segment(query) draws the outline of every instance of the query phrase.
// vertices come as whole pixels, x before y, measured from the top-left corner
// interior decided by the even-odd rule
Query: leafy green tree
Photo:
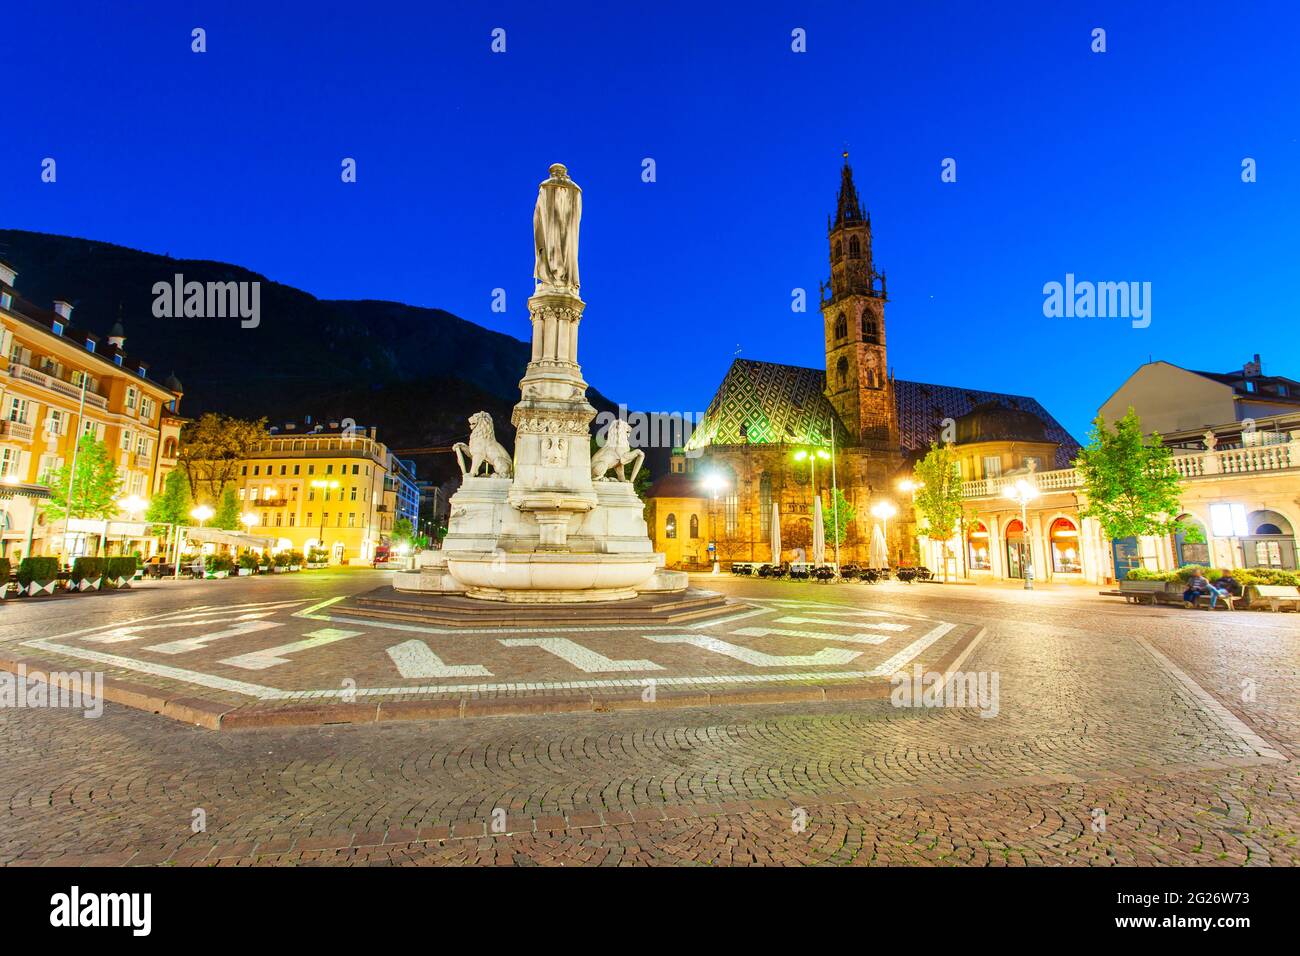
[[[185,472],[194,495],[208,500],[217,499],[227,485],[235,481],[242,462],[247,459],[253,445],[268,437],[265,418],[252,422],[213,413],[206,413],[183,427],[181,437],[180,466]]]
[[[231,484],[226,486],[222,491],[210,525],[221,530],[241,530],[241,510],[235,487]]]
[[[1075,465],[1086,493],[1087,504],[1081,511],[1082,516],[1095,518],[1111,541],[1134,536],[1171,534],[1181,528],[1177,520],[1180,509],[1180,479],[1173,465],[1171,450],[1164,445],[1158,433],[1145,436],[1137,413],[1130,407],[1112,431],[1099,415],[1094,421],[1088,444],[1078,455]]]
[[[834,501],[832,506],[823,508],[823,523],[826,542],[830,546],[844,543],[849,529],[856,517],[855,509],[849,502],[841,489],[836,488],[834,492]]]
[[[190,512],[193,506],[189,483],[183,471],[179,469],[172,469],[165,479],[161,493],[152,499],[145,516],[147,521],[163,524],[188,524]]]
[[[78,442],[74,476],[72,472],[72,463],[68,462],[52,473],[49,479],[50,498],[45,511],[52,520],[59,521],[66,518],[107,519],[115,517],[119,510],[115,502],[121,490],[121,480],[114,460],[103,442],[91,436],[82,436]],[[71,495],[69,491],[70,478],[72,482]]]
[[[951,444],[940,445],[932,443],[929,452],[914,466],[915,498],[915,509],[924,523],[927,537],[940,541],[944,557],[943,575],[946,582],[950,541],[963,517],[961,482],[957,457]]]
[[[411,521],[406,518],[399,518],[394,524],[391,535],[391,539],[393,543],[410,543],[414,537],[414,529]]]

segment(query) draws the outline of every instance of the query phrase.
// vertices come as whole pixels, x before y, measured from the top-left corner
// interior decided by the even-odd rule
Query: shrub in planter
[[[244,576],[250,575],[255,571],[258,566],[258,560],[257,556],[247,551],[240,554],[237,560],[239,575]]]
[[[9,593],[11,566],[8,558],[0,558],[0,600],[5,599]]]
[[[235,569],[234,559],[228,553],[215,553],[207,556],[205,563],[205,574],[216,577],[226,577]]]
[[[1129,570],[1126,576],[1126,580],[1133,581],[1151,581],[1170,582],[1177,579],[1176,572],[1162,571],[1155,571],[1144,568],[1138,567]]]
[[[20,585],[29,595],[46,594],[53,594],[58,572],[58,559],[52,556],[24,557],[19,565],[18,578]]]
[[[1254,568],[1239,572],[1234,572],[1234,576],[1244,585],[1248,584],[1286,586],[1300,586],[1300,576],[1296,572],[1273,568]],[[1243,581],[1243,577],[1249,579]]]
[[[79,557],[74,560],[72,570],[70,588],[81,591],[97,590],[102,586],[107,566],[107,559],[100,557]]]
[[[300,570],[306,560],[304,554],[300,551],[289,551],[289,566],[290,570]]]
[[[128,588],[138,569],[137,557],[132,556],[116,556],[105,559],[106,564],[104,571],[107,586],[118,588]]]
[[[274,567],[281,570],[286,569],[290,566],[290,553],[281,551],[274,556]]]

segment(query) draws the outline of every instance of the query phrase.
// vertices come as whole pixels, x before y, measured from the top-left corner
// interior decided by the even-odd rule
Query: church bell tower
[[[824,323],[826,364],[826,394],[855,443],[878,441],[897,445],[898,437],[896,404],[886,359],[884,307],[887,300],[884,274],[873,270],[871,220],[862,208],[845,150],[836,213],[827,221],[831,271],[829,285],[822,283],[821,306]]]

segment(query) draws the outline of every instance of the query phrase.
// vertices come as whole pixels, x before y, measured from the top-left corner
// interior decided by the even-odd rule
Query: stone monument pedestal
[[[528,301],[532,334],[532,355],[520,384],[521,397],[511,416],[517,433],[513,457],[496,442],[491,419],[484,411],[471,417],[470,443],[455,445],[464,476],[461,489],[451,497],[448,530],[442,549],[415,571],[394,573],[396,590],[459,594],[480,600],[518,604],[581,604],[633,599],[639,594],[685,592],[687,575],[663,570],[664,556],[654,552],[633,482],[645,456],[630,446],[627,422],[613,422],[593,464],[590,425],[596,413],[585,397],[587,387],[577,360],[578,332],[585,305],[577,293],[577,235],[582,193],[558,163],[540,189],[534,217],[537,291]]]

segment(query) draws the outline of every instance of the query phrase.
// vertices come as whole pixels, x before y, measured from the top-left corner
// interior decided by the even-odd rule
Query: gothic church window
[[[837,340],[844,339],[847,335],[847,324],[845,316],[841,313],[836,320],[834,328],[834,335]]]
[[[837,363],[836,369],[837,373],[837,380],[839,388],[844,388],[847,384],[847,376],[848,366],[847,359],[841,356]]]
[[[859,258],[861,254],[861,249],[858,237],[855,236],[850,238],[849,247],[849,254],[850,258]]]
[[[842,246],[840,240],[837,239],[833,244],[833,259],[837,261],[842,258]]]
[[[879,337],[879,324],[874,315],[869,311],[864,311],[862,318],[862,334],[864,340],[874,343],[878,343]]]

